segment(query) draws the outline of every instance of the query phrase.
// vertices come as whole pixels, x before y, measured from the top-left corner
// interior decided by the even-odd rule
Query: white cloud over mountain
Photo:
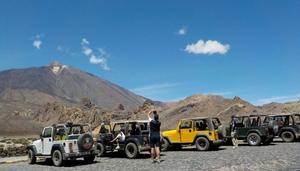
[[[223,44],[215,40],[211,40],[203,41],[205,40],[200,40],[195,43],[189,44],[186,46],[184,50],[188,53],[193,54],[197,54],[195,55],[202,54],[206,54],[210,55],[215,54],[222,54],[222,55],[227,53],[230,48],[230,45],[228,44]]]
[[[101,48],[96,49],[98,50],[93,50],[90,46],[89,48],[90,43],[86,38],[82,38],[81,43],[82,52],[85,56],[89,57],[89,62],[92,64],[99,64],[103,70],[110,70],[110,68],[107,63],[107,58],[109,55]]]

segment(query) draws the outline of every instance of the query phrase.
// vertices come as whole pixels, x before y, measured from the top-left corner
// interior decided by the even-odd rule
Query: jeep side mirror
[[[43,139],[43,136],[41,132],[40,137],[40,139]]]

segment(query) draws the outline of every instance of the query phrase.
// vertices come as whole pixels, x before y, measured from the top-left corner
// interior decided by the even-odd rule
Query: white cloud
[[[86,38],[82,38],[81,44],[82,48],[82,52],[85,56],[89,57],[89,62],[92,64],[99,64],[103,70],[110,70],[110,68],[107,64],[107,59],[109,56],[102,48],[98,48],[98,51],[96,51],[89,47],[89,42]]]
[[[177,83],[159,83],[161,84],[156,84],[148,85],[132,89],[130,90],[136,93],[137,94],[139,94],[145,96],[150,96],[152,95],[161,93],[168,90],[169,88],[174,87],[178,85]]]
[[[92,55],[92,51],[93,53],[92,49],[84,46],[83,48],[82,46],[83,53],[87,56]]]
[[[81,45],[89,45],[89,41],[85,38],[82,38]]]
[[[199,41],[193,44],[188,44],[184,50],[189,53],[196,54],[209,54],[209,55],[217,53],[222,54],[226,54],[230,48],[230,45],[226,44],[222,44],[219,42],[215,40],[207,40],[206,42],[203,40],[199,40]]]
[[[300,100],[300,94],[296,94],[296,95],[278,96],[267,98],[260,99],[258,100],[258,104],[267,104],[273,102],[283,103],[292,101],[296,101]]]
[[[32,44],[35,48],[40,49],[42,44],[41,37],[41,35],[36,35],[34,39],[33,44]]]
[[[177,32],[178,35],[186,35],[187,33],[187,27],[181,27]]]
[[[229,91],[224,91],[226,92],[209,92],[204,94],[212,95],[225,96],[232,95],[233,93]]]
[[[57,50],[60,54],[64,55],[68,55],[75,56],[76,54],[76,53],[71,51],[70,48],[65,47],[60,45],[57,46]]]

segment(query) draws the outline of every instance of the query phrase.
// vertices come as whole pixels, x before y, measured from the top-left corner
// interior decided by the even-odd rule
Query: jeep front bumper
[[[212,141],[212,144],[215,145],[221,145],[225,143],[225,141],[220,139],[218,140]]]
[[[295,135],[296,137],[295,136],[296,139],[300,138],[300,133],[296,133]]]
[[[97,155],[99,152],[99,150],[93,150],[91,151],[81,152],[65,153],[64,152],[63,157],[64,159],[73,158],[77,158],[93,155]]]

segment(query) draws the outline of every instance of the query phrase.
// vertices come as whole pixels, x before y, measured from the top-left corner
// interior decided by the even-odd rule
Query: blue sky
[[[255,104],[261,104],[273,101],[282,102],[300,99],[300,81],[299,77],[300,69],[300,1],[295,0],[277,1],[258,1],[253,0],[235,1],[135,1],[69,1],[65,0],[25,1],[9,0],[0,2],[0,70],[46,65],[55,60],[94,74],[154,100],[168,101],[177,100],[196,93],[216,94],[231,97],[238,96]]]

